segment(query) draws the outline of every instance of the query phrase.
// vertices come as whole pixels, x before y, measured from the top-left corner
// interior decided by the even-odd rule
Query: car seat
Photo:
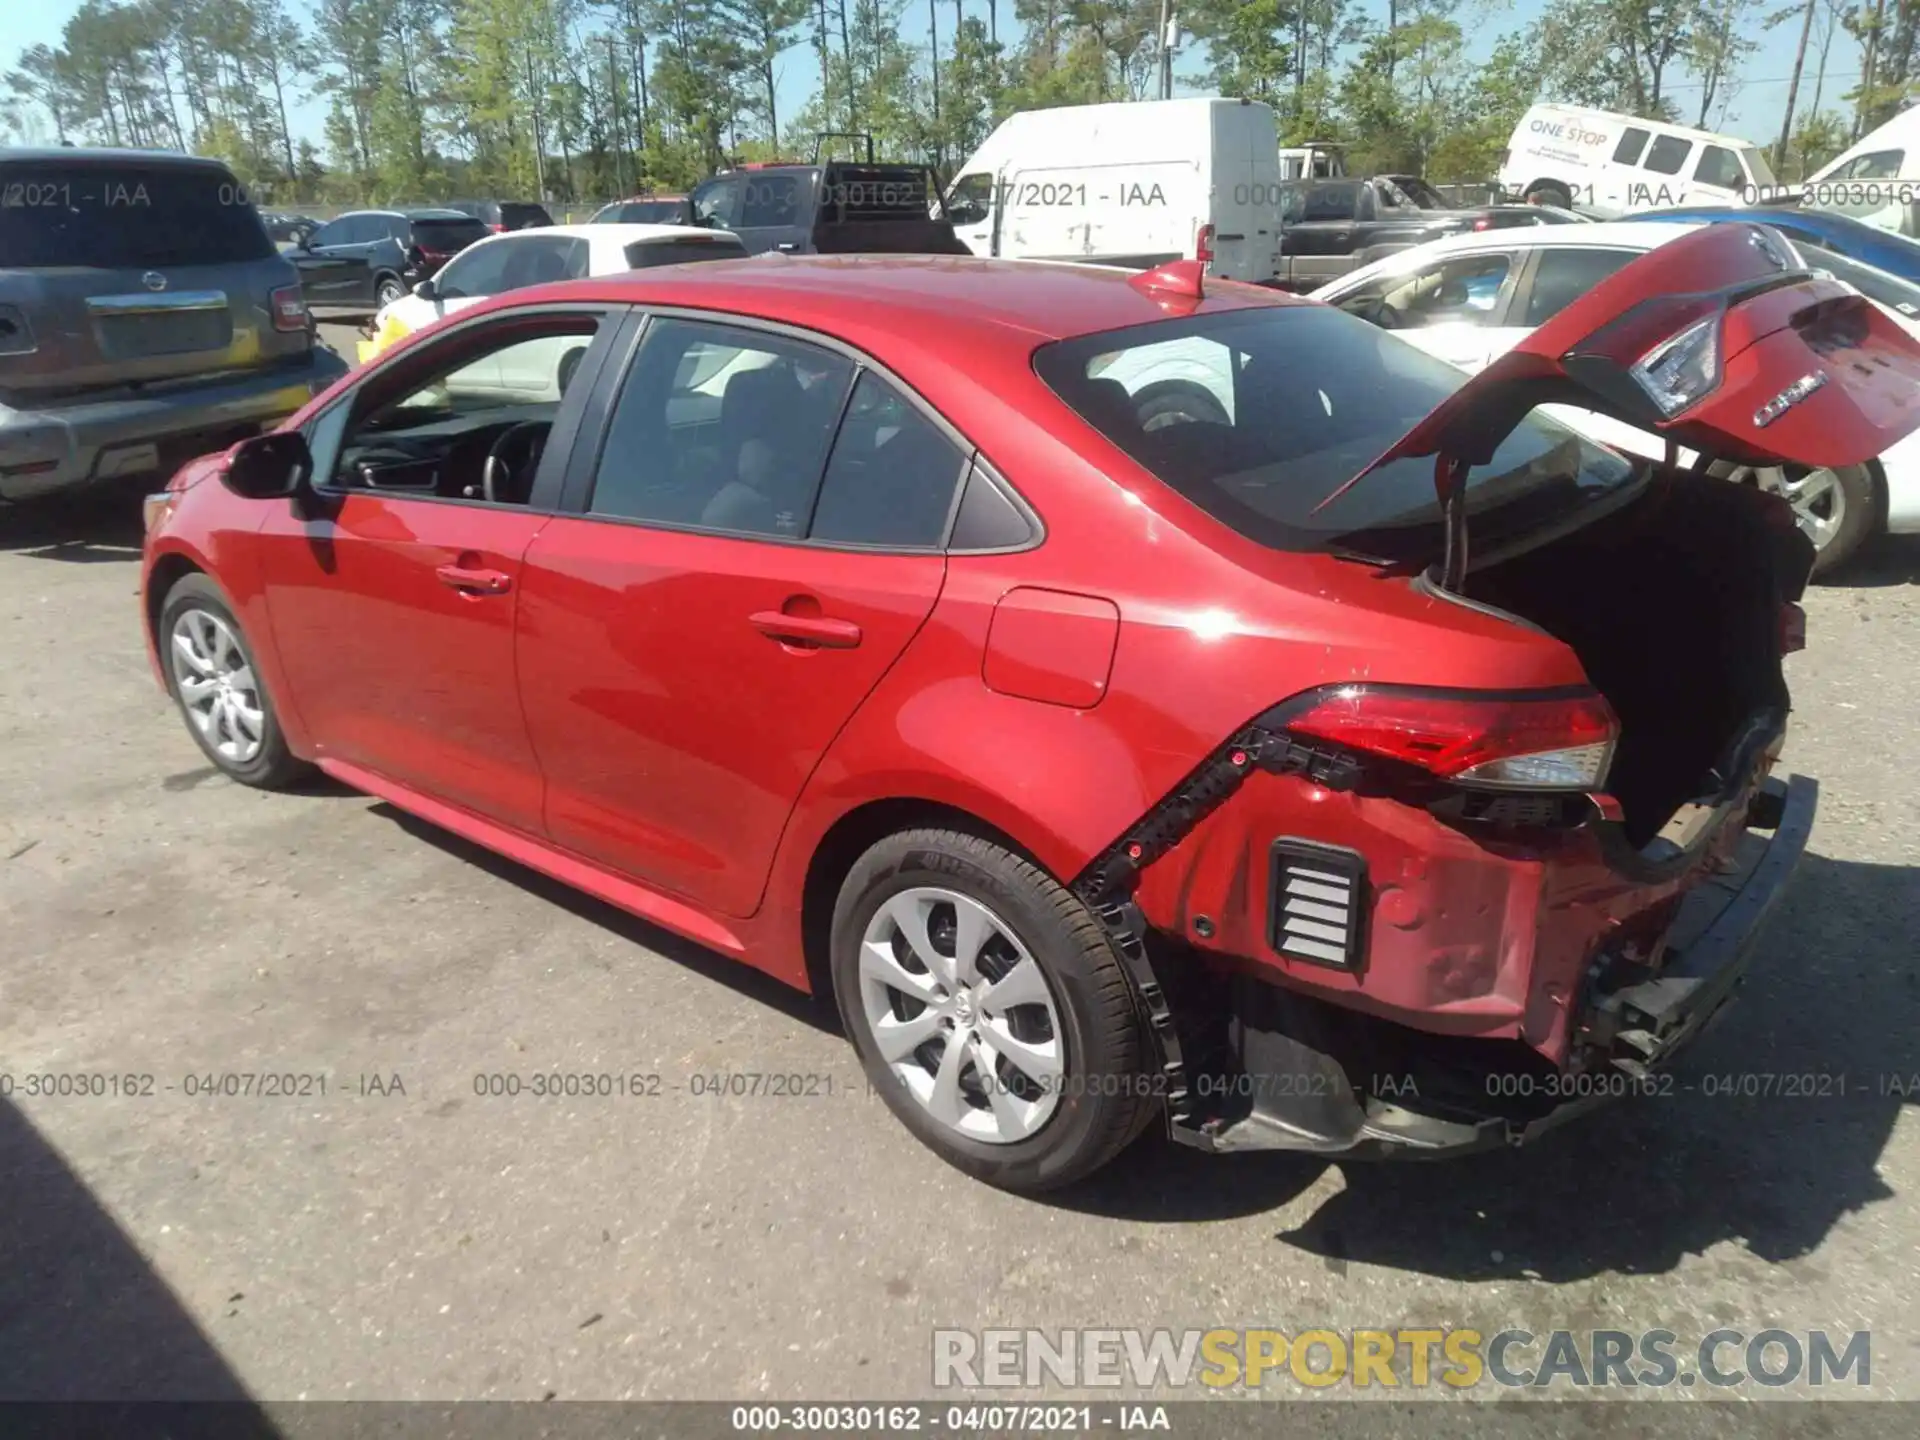
[[[806,395],[788,363],[777,363],[730,376],[722,397],[719,430],[725,442],[721,473],[726,479],[701,511],[699,523],[707,527],[771,534],[799,535],[808,520],[805,511],[815,478],[812,468],[791,452],[794,439],[805,433]]]

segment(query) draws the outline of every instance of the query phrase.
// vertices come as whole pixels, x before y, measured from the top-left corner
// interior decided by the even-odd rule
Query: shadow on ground
[[[1870,542],[1858,558],[1819,583],[1823,586],[1839,589],[1858,588],[1880,588],[1920,583],[1920,535],[1907,534],[1894,536],[1883,535]]]
[[[145,493],[159,487],[163,477],[155,475],[136,483],[123,481],[94,486],[23,504],[0,504],[0,551],[18,552],[32,558],[71,563],[127,562],[140,559],[143,537],[142,500]]]
[[[178,1299],[75,1173],[14,1104],[0,1100],[0,1335],[0,1401],[215,1401],[226,1421],[256,1419],[244,1432],[265,1437],[274,1433],[253,1408],[246,1390]]]
[[[1354,1261],[1455,1279],[1537,1278],[1561,1282],[1608,1273],[1662,1273],[1712,1246],[1731,1240],[1769,1263],[1814,1253],[1842,1218],[1894,1196],[1875,1168],[1904,1104],[1920,1100],[1920,963],[1908,937],[1920,932],[1920,869],[1838,861],[1809,854],[1775,916],[1737,1005],[1675,1064],[1672,1094],[1629,1100],[1574,1122],[1531,1147],[1445,1161],[1355,1163],[1342,1166],[1343,1189],[1277,1242],[1340,1267]],[[1154,1139],[1060,1200],[1085,1211],[1151,1221],[1193,1221],[1254,1213],[1288,1203],[1322,1176],[1322,1162],[1288,1154],[1211,1157]]]

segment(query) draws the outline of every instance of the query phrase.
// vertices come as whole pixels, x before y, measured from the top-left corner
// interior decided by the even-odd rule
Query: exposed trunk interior
[[[1757,712],[1785,712],[1788,701],[1779,655],[1781,608],[1801,595],[1813,551],[1809,542],[1768,515],[1771,498],[1721,480],[1665,468],[1632,504],[1563,538],[1468,575],[1464,595],[1529,621],[1570,645],[1619,718],[1621,733],[1607,788],[1621,804],[1627,836],[1636,847],[1647,844],[1681,805],[1719,787],[1714,768]]]

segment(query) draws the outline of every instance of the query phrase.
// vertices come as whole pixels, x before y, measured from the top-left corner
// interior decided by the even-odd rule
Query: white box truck
[[[957,233],[976,255],[1075,261],[1145,269],[1175,259],[1202,259],[1214,277],[1258,283],[1272,280],[1277,271],[1282,193],[1274,112],[1262,103],[1210,97],[1060,107],[1020,112],[1002,122],[956,176],[946,200]]]

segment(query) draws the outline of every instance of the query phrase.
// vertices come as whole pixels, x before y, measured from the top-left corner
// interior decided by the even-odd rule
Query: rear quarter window
[[[228,264],[270,257],[278,254],[245,190],[229,172],[211,166],[144,163],[0,162],[0,268],[78,266],[110,269]]]

